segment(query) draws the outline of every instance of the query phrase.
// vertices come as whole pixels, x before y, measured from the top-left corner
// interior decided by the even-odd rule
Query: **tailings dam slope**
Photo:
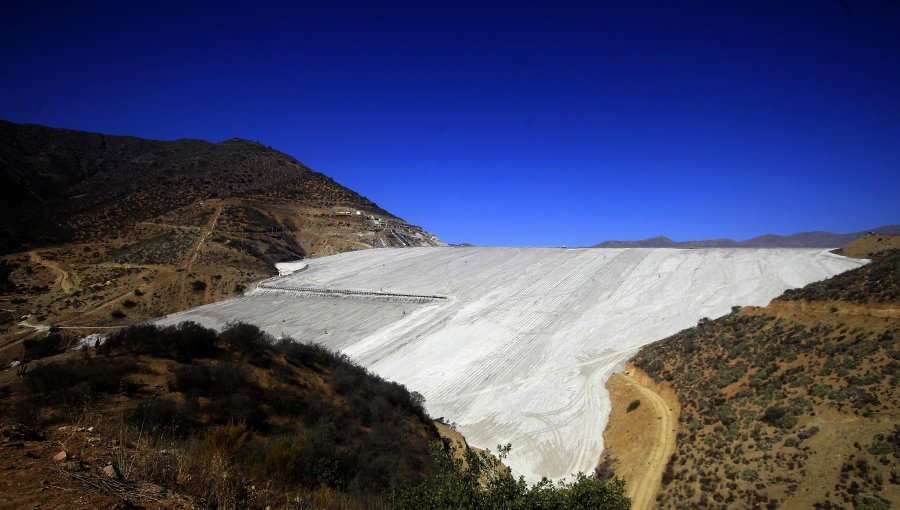
[[[801,286],[862,265],[863,261],[807,249],[638,249],[446,248],[370,249],[310,260],[305,271],[268,280],[246,295],[159,319],[163,325],[188,320],[219,328],[232,319],[253,323],[274,335],[320,343],[343,352],[380,375],[402,383],[426,396],[428,413],[457,423],[471,444],[484,448],[512,442],[508,465],[532,481],[544,476],[555,478],[592,470],[602,449],[602,435],[611,406],[603,383],[640,346],[694,325],[700,318],[724,315],[734,305],[764,305],[786,289]]]

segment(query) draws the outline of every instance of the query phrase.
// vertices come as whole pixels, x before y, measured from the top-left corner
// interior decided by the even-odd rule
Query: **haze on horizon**
[[[896,222],[900,173],[900,4],[877,0],[813,1],[785,3],[640,1],[623,3],[491,2],[408,3],[309,2],[255,6],[145,2],[79,4],[13,0],[0,4],[0,119],[156,139],[197,138],[219,141],[234,137],[256,140],[285,152],[447,241],[491,245],[589,245],[607,239],[637,239],[662,234],[678,240],[726,237],[744,239],[761,234],[821,230],[845,233]]]

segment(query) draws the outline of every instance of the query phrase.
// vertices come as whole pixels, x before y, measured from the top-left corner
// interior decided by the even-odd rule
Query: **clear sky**
[[[636,239],[662,234],[681,240],[818,230],[848,232],[900,221],[900,3],[895,0],[688,1],[546,2],[345,2],[334,0],[234,5],[223,2],[57,2],[0,0],[0,119],[161,139],[188,137],[219,141],[233,137],[256,140],[285,152],[447,241],[490,245],[586,245],[608,239]]]

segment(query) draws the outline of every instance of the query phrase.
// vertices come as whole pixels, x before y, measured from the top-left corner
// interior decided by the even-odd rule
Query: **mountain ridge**
[[[608,240],[589,247],[596,248],[631,248],[635,247],[656,248],[828,248],[838,248],[864,236],[869,233],[896,235],[900,234],[900,225],[894,224],[857,232],[841,234],[824,231],[801,232],[787,235],[773,234],[765,234],[741,241],[725,238],[706,240],[675,241],[662,235],[640,240]]]
[[[135,224],[201,200],[228,197],[289,200],[320,208],[347,207],[369,214],[405,223],[367,198],[337,183],[331,178],[308,167],[291,156],[256,142],[233,138],[217,143],[187,138],[170,141],[151,140],[128,136],[109,135],[29,124],[16,124],[0,119],[0,211],[1,253],[74,241],[85,241],[122,235]]]

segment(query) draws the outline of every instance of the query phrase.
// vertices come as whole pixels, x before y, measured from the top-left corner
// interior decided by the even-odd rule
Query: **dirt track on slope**
[[[613,468],[616,474],[625,478],[627,495],[632,499],[632,508],[636,510],[648,510],[656,507],[656,495],[659,489],[665,466],[675,449],[678,409],[677,402],[673,404],[674,395],[662,395],[646,375],[629,366],[626,371],[614,374],[607,384],[613,403],[613,409],[605,436],[607,452],[615,457]],[[625,409],[634,400],[640,400],[638,408],[630,412]]]
[[[205,226],[203,232],[204,232],[190,248],[185,257],[185,263],[180,267],[188,269],[192,266],[203,244],[215,228],[217,222],[223,210],[223,205],[217,205],[213,214]]]
[[[28,254],[31,259],[36,263],[46,267],[57,274],[56,282],[64,293],[68,294],[78,289],[73,275],[59,264],[58,263],[44,258],[36,251],[29,251]]]

